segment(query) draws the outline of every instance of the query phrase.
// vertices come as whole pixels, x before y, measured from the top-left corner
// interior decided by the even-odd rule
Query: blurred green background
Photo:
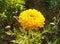
[[[56,42],[53,44],[60,44],[60,0],[0,0],[0,44],[14,44],[10,42],[10,41],[15,38],[10,35],[9,37],[5,32],[8,31],[6,28],[9,28],[13,31],[14,26],[17,30],[19,26],[19,24],[17,20],[20,13],[21,12],[24,10],[32,8],[30,9],[36,9],[42,12],[42,13],[45,17],[46,21],[45,22],[45,26],[50,25],[51,25],[51,32],[50,33],[46,33],[44,34],[48,37],[46,38],[49,39],[49,41],[55,42],[54,41]],[[43,42],[40,44],[47,44],[47,41],[45,39],[41,41]],[[54,43],[49,43],[52,44]],[[49,26],[49,28],[50,28],[50,27]],[[50,39],[51,39],[52,40],[50,40]],[[56,40],[57,39],[59,40]]]

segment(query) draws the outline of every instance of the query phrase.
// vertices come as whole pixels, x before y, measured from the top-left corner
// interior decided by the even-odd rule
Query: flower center
[[[36,17],[34,15],[30,15],[30,17]]]

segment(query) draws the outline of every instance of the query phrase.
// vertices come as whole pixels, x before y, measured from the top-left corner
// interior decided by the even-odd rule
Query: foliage
[[[50,28],[47,28],[50,26],[46,27],[47,29],[44,28],[41,34],[40,32],[41,31],[37,29],[35,30],[25,30],[25,29],[20,27],[20,30],[19,31],[14,28],[14,33],[10,30],[9,32],[5,32],[9,35],[13,35],[16,36],[15,40],[12,40],[12,42],[19,44],[40,44],[42,42],[41,39],[45,39],[44,35],[42,35],[48,32],[49,32]]]
[[[23,4],[24,5],[25,4],[24,0],[0,0],[0,24],[1,26],[4,25],[8,24],[13,17],[14,16],[18,16],[20,13],[24,8]]]
[[[60,44],[60,0],[0,0],[0,41],[1,41],[5,42],[5,40],[7,44],[8,44],[8,42],[12,44]],[[31,8],[36,9],[42,12],[44,15],[46,19],[44,28],[40,29],[42,28],[38,28],[34,30],[27,30],[23,27],[21,27],[18,21],[17,22],[19,14],[24,10],[26,9],[30,9]]]

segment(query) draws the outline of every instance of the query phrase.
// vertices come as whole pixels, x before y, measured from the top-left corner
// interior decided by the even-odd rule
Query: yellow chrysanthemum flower
[[[22,26],[28,28],[32,28],[43,27],[45,23],[44,24],[45,19],[41,12],[38,11],[34,9],[29,9],[27,10],[26,10],[20,13],[18,21],[20,22]]]

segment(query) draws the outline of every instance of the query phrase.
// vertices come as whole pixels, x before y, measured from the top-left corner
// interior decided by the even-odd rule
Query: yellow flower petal
[[[35,9],[29,9],[27,10],[26,10],[20,13],[18,21],[22,24],[21,25],[27,28],[29,27],[32,28],[43,27],[45,23],[44,24],[45,19],[42,13]]]

